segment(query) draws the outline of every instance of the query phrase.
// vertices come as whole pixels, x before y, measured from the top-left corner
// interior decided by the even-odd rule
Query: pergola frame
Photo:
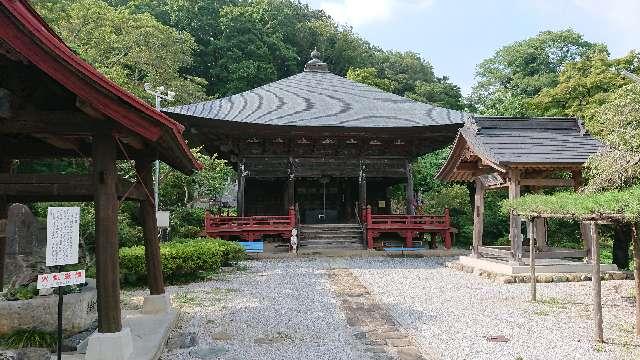
[[[590,241],[589,245],[589,250],[592,255],[592,291],[593,307],[594,329],[594,339],[600,343],[604,342],[602,304],[602,295],[600,262],[600,243],[598,233],[598,224],[610,224],[613,222],[626,222],[632,224],[633,234],[632,244],[633,248],[633,255],[635,264],[634,273],[636,297],[636,307],[635,334],[640,337],[640,293],[640,240],[637,233],[637,224],[633,221],[629,220],[622,214],[593,214],[585,216],[563,215],[565,214],[531,214],[519,213],[518,215],[526,217],[531,221],[535,223],[550,218],[575,220],[580,221],[582,234],[587,233]],[[538,256],[534,247],[531,247],[529,252],[530,268],[530,300],[534,302],[537,301],[537,284],[535,268],[535,261]],[[542,237],[547,234],[539,234],[534,226],[532,241],[544,241]]]

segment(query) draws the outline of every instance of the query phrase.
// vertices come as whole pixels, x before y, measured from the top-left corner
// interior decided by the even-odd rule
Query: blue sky
[[[467,94],[474,82],[475,65],[489,57],[498,49],[506,44],[532,36],[543,30],[555,30],[571,28],[583,34],[587,40],[607,44],[613,56],[622,56],[632,49],[640,49],[640,0],[419,0],[302,0],[314,8],[324,9],[339,22],[353,26],[354,30],[372,43],[385,49],[406,50],[416,51],[433,64],[437,75],[447,75]]]

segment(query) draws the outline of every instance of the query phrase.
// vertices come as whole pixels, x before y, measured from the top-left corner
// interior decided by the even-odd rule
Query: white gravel
[[[196,332],[201,348],[213,348],[220,351],[219,359],[370,359],[374,357],[353,336],[328,284],[327,268],[349,268],[391,314],[404,330],[408,331],[423,352],[442,359],[500,360],[569,359],[640,359],[640,342],[633,336],[634,306],[631,296],[632,281],[603,281],[605,336],[607,343],[596,346],[593,341],[593,322],[591,318],[591,282],[539,284],[538,293],[541,302],[534,304],[528,302],[529,284],[496,284],[474,275],[460,272],[444,267],[444,259],[410,259],[369,258],[365,259],[303,259],[263,260],[246,262],[247,270],[222,276],[217,280],[182,286],[167,287],[175,305],[183,311],[170,343],[175,342],[183,333]],[[161,359],[196,359],[192,349],[178,349],[170,344]],[[123,297],[127,307],[136,307],[141,301],[142,291],[128,292]],[[510,341],[501,343],[489,342],[486,337],[504,335]]]
[[[538,284],[538,295],[542,302],[534,304],[528,302],[529,284],[497,284],[473,275],[445,268],[443,259],[372,259],[365,261],[344,261],[377,298],[400,324],[414,336],[421,347],[443,359],[546,359],[640,359],[640,342],[634,336],[634,304],[631,295],[633,281],[603,281],[603,307],[605,344],[596,346],[593,340],[591,282]],[[505,343],[488,342],[485,338],[501,334],[510,340]]]
[[[327,261],[317,260],[275,261],[260,260],[246,263],[248,270],[222,277],[223,281],[213,281],[184,286],[168,287],[173,296],[174,305],[181,307],[182,315],[177,328],[172,334],[174,338],[185,332],[194,332],[198,334],[199,346],[220,349],[220,356],[210,358],[234,359],[367,359],[368,355],[353,337],[344,317],[331,293],[326,272]],[[163,355],[162,359],[196,359],[191,350],[187,349],[168,350]]]

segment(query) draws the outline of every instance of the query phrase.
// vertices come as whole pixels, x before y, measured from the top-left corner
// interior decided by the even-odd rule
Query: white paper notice
[[[46,265],[51,266],[72,264],[76,264],[78,260],[79,231],[80,213],[80,207],[49,207],[47,219],[47,236]]]

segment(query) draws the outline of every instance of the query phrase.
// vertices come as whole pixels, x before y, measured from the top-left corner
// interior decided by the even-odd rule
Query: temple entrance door
[[[318,179],[305,179],[296,181],[296,192],[295,197],[300,213],[301,223],[306,224],[338,223],[343,222],[342,203],[343,198],[339,181],[328,177],[322,177]]]

